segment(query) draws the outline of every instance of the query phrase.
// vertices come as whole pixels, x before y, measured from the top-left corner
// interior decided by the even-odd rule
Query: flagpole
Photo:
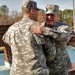
[[[75,0],[73,0],[73,22],[74,32],[75,34]]]

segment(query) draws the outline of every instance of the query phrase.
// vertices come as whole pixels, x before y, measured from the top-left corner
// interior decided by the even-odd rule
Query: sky
[[[40,8],[44,9],[45,10],[46,5],[49,4],[54,4],[59,5],[60,10],[69,9],[73,9],[73,0],[33,0],[37,2],[37,6]],[[3,5],[7,5],[7,6],[9,9],[9,11],[16,10],[19,12],[21,12],[21,8],[23,0],[0,0],[0,6]]]

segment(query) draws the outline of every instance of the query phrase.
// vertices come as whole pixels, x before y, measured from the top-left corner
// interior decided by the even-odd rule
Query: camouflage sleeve
[[[39,44],[44,44],[45,42],[44,36],[42,35],[32,33],[38,45]]]
[[[54,30],[50,28],[46,27],[45,28],[44,32],[42,33],[46,36],[48,36],[52,37],[58,41],[68,41],[70,39],[71,35],[71,31],[69,26],[61,25],[63,26],[59,26],[57,30]]]
[[[42,35],[36,34],[32,32],[33,35],[38,45],[39,44],[44,44],[45,42],[44,36]],[[37,25],[39,23],[37,22],[33,22],[33,23],[29,28],[29,31],[30,29],[30,27],[33,26]],[[30,32],[31,32],[32,31],[30,31]]]

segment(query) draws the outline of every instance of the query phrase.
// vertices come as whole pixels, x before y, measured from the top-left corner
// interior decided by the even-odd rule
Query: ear
[[[34,13],[34,9],[32,9],[30,11],[32,15]]]

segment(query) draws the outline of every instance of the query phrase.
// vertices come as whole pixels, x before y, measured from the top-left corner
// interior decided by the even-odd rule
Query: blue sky
[[[59,5],[61,10],[68,9],[73,9],[73,2],[72,1],[74,0],[33,0],[36,1],[39,8],[45,9],[46,5],[49,4],[55,4]],[[21,12],[21,8],[22,2],[24,0],[0,0],[0,6],[3,5],[7,5],[7,7],[8,7],[10,11],[15,10],[19,11],[20,12]]]

